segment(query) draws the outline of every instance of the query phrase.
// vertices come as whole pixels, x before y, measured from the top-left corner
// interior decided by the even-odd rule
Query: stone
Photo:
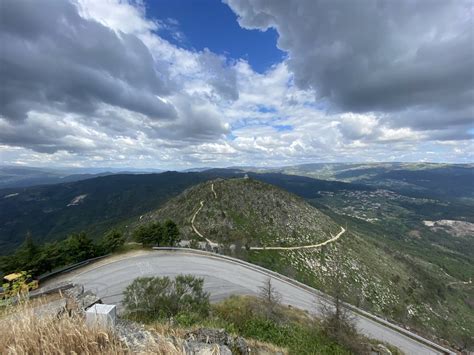
[[[185,339],[191,341],[195,341],[210,344],[214,344],[225,345],[232,348],[234,344],[233,339],[224,329],[216,329],[200,328],[192,332],[187,333]]]
[[[381,344],[378,344],[372,348],[373,352],[379,355],[392,355],[392,352],[385,346]]]
[[[225,355],[232,355],[231,350],[227,346],[223,345],[215,344],[210,344],[194,341],[187,341],[184,346],[186,355],[212,355],[216,354]]]
[[[248,346],[247,341],[242,337],[236,337],[234,340],[234,347],[238,352],[241,355],[246,355],[250,354],[250,350]]]
[[[67,309],[67,300],[65,299],[59,299],[34,308],[33,311],[35,317],[56,317],[58,316]]]
[[[84,292],[84,285],[76,284],[71,288],[64,292],[68,297],[74,301],[79,311],[83,312],[95,304],[102,303],[101,299],[96,295],[93,292],[89,291]]]

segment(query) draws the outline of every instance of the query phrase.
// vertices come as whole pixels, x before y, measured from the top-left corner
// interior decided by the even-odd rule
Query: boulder
[[[232,355],[231,351],[228,347],[224,345],[203,343],[204,342],[190,341],[186,341],[184,347],[186,355],[213,355],[217,354],[224,355]]]
[[[200,342],[208,344],[212,344],[225,345],[232,348],[234,344],[233,338],[223,329],[216,329],[200,328],[196,330],[188,333],[187,333],[185,337],[186,340]]]
[[[379,355],[392,355],[392,352],[385,346],[381,344],[377,344],[377,345],[372,347],[372,353]]]
[[[234,349],[241,355],[246,355],[250,354],[250,349],[248,345],[246,340],[242,337],[236,337],[234,340]]]

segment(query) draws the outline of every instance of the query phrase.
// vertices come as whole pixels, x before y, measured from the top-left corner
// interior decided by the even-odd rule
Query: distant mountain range
[[[128,174],[159,173],[165,171],[158,169],[150,169],[146,170],[136,169],[93,168],[42,168],[34,167],[12,166],[0,166],[0,189],[7,188],[26,187],[40,185],[48,185],[85,180],[91,178],[116,174]]]
[[[215,178],[242,177],[245,173],[239,170],[227,169],[214,169],[201,172],[191,172],[187,173],[171,172],[156,174],[115,174],[58,184],[0,189],[0,253],[8,253],[22,242],[29,231],[37,241],[50,241],[64,238],[70,233],[84,231],[96,237],[108,229],[117,225],[125,225],[129,220],[159,207],[171,197],[175,196],[192,185]],[[272,183],[306,198],[317,198],[319,190],[332,191],[362,189],[371,188],[352,184],[318,180],[305,177],[277,174],[262,174],[248,173],[253,177],[266,182]]]
[[[205,167],[186,169],[180,172],[211,172],[215,171],[269,173],[278,173],[288,175],[294,175],[326,180],[356,183],[395,190],[401,193],[415,195],[429,195],[437,194],[447,197],[457,198],[462,197],[474,198],[474,164],[404,163],[314,163],[275,168],[265,167],[238,166],[221,169]],[[96,177],[117,174],[139,174],[160,173],[165,171],[160,169],[106,168],[68,168],[54,169],[13,166],[0,166],[0,189],[5,188],[24,187],[47,184],[54,184],[84,180]]]

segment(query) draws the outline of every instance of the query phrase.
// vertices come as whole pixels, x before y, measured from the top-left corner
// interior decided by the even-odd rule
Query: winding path
[[[286,247],[250,247],[251,250],[294,250],[309,249],[321,247],[330,243],[337,241],[346,231],[341,225],[341,230],[336,236],[332,236],[332,234],[331,233],[331,238],[323,242],[317,244],[300,246]]]
[[[191,224],[192,228],[197,235],[205,240],[212,248],[220,246],[219,245],[219,244],[214,242],[207,238],[198,231],[194,224],[195,219],[197,215],[203,207],[204,205],[204,200],[200,201],[200,206],[193,215],[191,220]]]
[[[215,199],[217,199],[217,195],[214,189],[214,183],[211,184],[211,189],[214,195]]]
[[[261,247],[250,247],[250,250],[294,250],[309,249],[318,248],[333,242],[337,241],[347,230],[341,226],[341,231],[334,237],[331,233],[331,238],[323,242],[317,244],[298,246],[289,247],[273,246],[265,247],[267,246]],[[198,214],[204,206],[204,200],[201,200],[199,207],[193,215],[191,221],[191,225],[193,230],[197,235],[203,239],[213,248],[219,246],[219,243],[214,242],[207,238],[200,232],[199,232],[194,224],[195,219]],[[214,188],[214,184],[212,182],[211,186],[211,190],[216,200],[217,199],[217,195]]]

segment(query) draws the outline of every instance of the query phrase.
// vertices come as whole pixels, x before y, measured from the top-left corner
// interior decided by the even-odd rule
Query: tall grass
[[[37,316],[32,308],[25,304],[16,307],[15,311],[6,312],[0,320],[0,354],[127,354],[135,352],[121,341],[112,329],[102,329],[90,327],[86,325],[82,316],[78,313],[66,311],[57,316]],[[145,353],[166,354],[182,354],[182,351],[168,341],[157,342],[150,339],[149,343],[145,344],[143,348]]]

